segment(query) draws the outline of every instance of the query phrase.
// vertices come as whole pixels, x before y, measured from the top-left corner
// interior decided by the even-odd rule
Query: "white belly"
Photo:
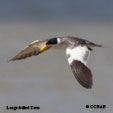
[[[87,63],[87,62],[90,52],[86,46],[79,46],[77,47],[76,47],[72,49],[67,48],[66,51],[66,56],[67,54],[69,64],[71,64],[73,60],[77,60],[80,61],[86,65]]]

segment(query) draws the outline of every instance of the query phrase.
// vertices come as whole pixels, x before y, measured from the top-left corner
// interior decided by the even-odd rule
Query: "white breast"
[[[66,51],[66,56],[67,54],[69,64],[71,64],[73,60],[77,60],[80,61],[86,65],[87,63],[87,62],[90,52],[86,46],[79,46],[77,47],[76,47],[72,49],[67,48]]]

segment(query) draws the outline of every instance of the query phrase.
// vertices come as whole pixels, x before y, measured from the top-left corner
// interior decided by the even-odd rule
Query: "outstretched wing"
[[[30,57],[34,55],[37,55],[45,51],[46,50],[50,49],[51,47],[50,46],[46,46],[47,40],[42,41],[38,40],[35,41],[30,44],[31,45],[26,46],[23,50],[10,60],[8,61],[12,61],[24,59],[28,57]]]
[[[92,77],[92,73],[91,73],[90,69],[81,62],[76,60],[73,60],[70,66],[74,75],[77,80],[83,87],[87,88],[91,88],[93,83]]]
[[[86,66],[90,51],[91,50],[88,50],[87,46],[79,46],[72,49],[69,49],[69,47],[66,51],[67,57],[68,57],[68,61],[74,75],[77,80],[83,87],[87,88],[91,88],[92,86],[92,74],[89,68]]]

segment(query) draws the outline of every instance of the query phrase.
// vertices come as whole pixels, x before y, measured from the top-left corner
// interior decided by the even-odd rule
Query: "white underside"
[[[68,60],[69,64],[71,64],[73,60],[77,60],[82,62],[82,63],[86,65],[87,63],[88,58],[87,60],[84,60],[84,58],[86,54],[86,52],[90,53],[90,52],[86,46],[79,46],[77,47],[76,47],[72,49],[67,48],[66,50],[66,54],[69,55]],[[88,56],[89,58],[89,55]]]

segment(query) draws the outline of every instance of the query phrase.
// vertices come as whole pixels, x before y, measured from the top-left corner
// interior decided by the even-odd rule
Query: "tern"
[[[85,88],[92,88],[93,82],[92,72],[91,71],[87,65],[87,63],[90,53],[93,49],[93,47],[102,47],[102,45],[99,45],[94,43],[87,40],[76,37],[70,36],[66,36],[62,37],[56,37],[48,39],[43,40],[39,40],[33,41],[30,45],[26,46],[23,50],[10,60],[8,61],[12,61],[24,59],[30,57],[34,55],[40,55],[38,54],[42,53],[47,50],[52,49],[64,50],[66,51],[66,55],[68,60],[68,62],[75,77],[78,82]]]

